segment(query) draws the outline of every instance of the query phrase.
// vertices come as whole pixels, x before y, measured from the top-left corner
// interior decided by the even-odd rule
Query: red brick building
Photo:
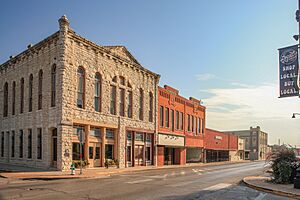
[[[157,152],[157,166],[177,164],[183,165],[187,162],[199,162],[203,161],[203,137],[205,130],[205,107],[200,105],[200,100],[191,97],[187,99],[179,95],[179,91],[169,86],[165,85],[164,88],[160,87],[158,89],[158,129]]]
[[[206,129],[204,137],[204,154],[205,162],[211,162],[228,161],[239,160],[238,149],[238,136],[232,135],[234,134],[220,132],[215,130],[206,128]]]

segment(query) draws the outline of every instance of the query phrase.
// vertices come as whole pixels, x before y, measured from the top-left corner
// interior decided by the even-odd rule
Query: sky
[[[287,144],[300,146],[300,115],[295,120],[291,118],[293,112],[300,112],[300,101],[299,97],[279,98],[278,48],[296,44],[292,36],[298,33],[295,12],[297,8],[297,0],[253,0],[249,1],[235,0],[188,0],[184,1],[174,0],[113,0],[109,1],[93,0],[86,1],[70,0],[35,1],[31,0],[21,1],[10,0],[1,2],[0,13],[0,63],[4,62],[12,55],[16,55],[25,50],[28,44],[35,44],[58,30],[58,19],[63,15],[67,15],[72,29],[78,34],[100,45],[124,45],[143,66],[161,75],[160,83],[161,87],[166,84],[178,89],[181,95],[187,97],[192,96],[202,100],[203,104],[207,109],[207,127],[221,131],[238,130],[243,130],[258,126],[269,135],[269,144],[278,143],[278,139]]]

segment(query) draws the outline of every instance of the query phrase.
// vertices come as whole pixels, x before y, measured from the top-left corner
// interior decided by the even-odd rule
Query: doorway
[[[173,165],[175,164],[174,160],[175,156],[175,153],[174,148],[170,148],[166,147],[164,149],[164,165]]]
[[[135,153],[134,151],[135,155],[134,153],[135,161],[135,166],[143,166],[144,164],[144,146],[142,145],[135,145]]]
[[[99,143],[90,143],[89,146],[89,162],[91,167],[100,167],[101,165],[101,148],[100,150],[101,144]]]

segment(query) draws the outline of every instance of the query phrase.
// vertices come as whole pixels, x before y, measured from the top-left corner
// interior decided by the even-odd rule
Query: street
[[[71,199],[203,199],[207,200],[212,199],[246,199],[261,200],[266,199],[283,200],[288,198],[273,195],[251,189],[240,183],[241,179],[246,176],[263,174],[263,170],[264,162],[252,162],[250,163],[245,163],[214,166],[191,167],[171,169],[163,169],[135,172],[94,179],[82,179],[46,181],[15,180],[8,182],[4,179],[0,179],[0,199],[28,199],[32,200],[41,199],[62,199],[66,200]]]

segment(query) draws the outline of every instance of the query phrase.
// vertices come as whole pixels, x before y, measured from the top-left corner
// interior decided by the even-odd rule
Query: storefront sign
[[[218,140],[222,140],[222,136],[215,136],[215,139]]]
[[[185,141],[184,137],[180,136],[172,135],[162,134],[158,134],[158,145],[175,146],[185,146]]]
[[[298,72],[299,68],[298,61],[298,45],[293,45],[295,46],[284,47],[286,48],[279,49],[279,66],[280,78],[279,76],[280,82],[280,97],[286,97],[297,96],[299,95],[298,78]]]

